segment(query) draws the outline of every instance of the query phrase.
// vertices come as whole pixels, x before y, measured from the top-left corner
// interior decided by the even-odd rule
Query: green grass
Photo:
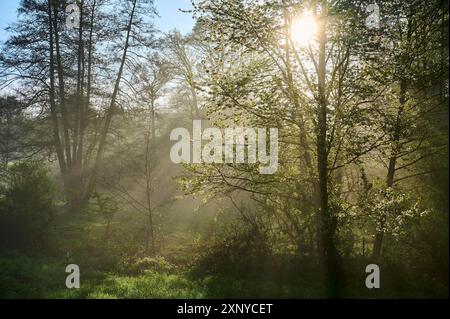
[[[86,274],[81,273],[81,289],[66,289],[65,284],[65,265],[58,263],[53,260],[40,257],[31,257],[16,253],[3,254],[0,258],[0,298],[129,298],[204,298],[204,290],[201,285],[194,282],[181,275],[158,273],[150,271],[138,276],[124,276],[92,271]]]
[[[132,238],[130,232],[122,233],[128,226],[125,219],[114,226],[115,238],[110,247],[105,246],[104,237],[104,226],[98,216],[87,214],[81,214],[77,216],[62,216],[58,221],[49,247],[38,252],[0,252],[0,298],[91,298],[95,299],[134,298],[142,299],[169,298],[185,299],[192,298],[326,298],[325,289],[321,281],[320,271],[313,260],[300,259],[285,255],[255,256],[242,252],[230,259],[221,250],[207,258],[199,258],[198,251],[191,243],[188,234],[178,237],[174,234],[163,249],[165,253],[164,257],[149,258],[134,253],[132,248],[138,241]],[[350,285],[343,297],[364,298],[448,298],[448,286],[439,280],[422,275],[418,277],[405,268],[395,268],[383,267],[381,281],[382,289],[370,290],[364,287],[366,261],[346,260],[346,276]],[[68,263],[79,264],[81,273],[81,289],[67,289],[65,285],[66,274],[64,269]],[[70,261],[65,257],[70,251]]]
[[[141,274],[129,275],[110,272],[94,271],[90,270],[84,273],[81,267],[81,289],[66,289],[65,284],[65,265],[51,258],[25,255],[17,253],[0,254],[0,298],[80,298],[109,299],[136,298],[140,299],[171,298],[185,299],[190,298],[259,298],[268,297],[283,298],[300,296],[305,298],[319,297],[321,293],[320,286],[313,287],[301,284],[291,285],[271,280],[248,279],[244,280],[228,277],[211,275],[201,278],[193,276],[185,272],[175,273],[159,272],[151,270],[144,270]]]
[[[58,298],[77,298],[100,299],[141,299],[186,298],[203,298],[201,286],[190,281],[182,276],[156,273],[147,273],[147,274],[134,277],[126,276],[116,276],[112,274],[107,275],[106,278],[100,281],[93,281],[89,279],[81,283],[81,288],[74,290],[61,290],[54,293],[51,297]]]
[[[143,299],[173,298],[177,299],[214,298],[319,298],[324,297],[324,290],[321,284],[308,279],[308,275],[298,277],[292,281],[278,280],[271,278],[242,278],[214,275],[209,275],[205,277],[194,277],[190,273],[178,271],[171,273],[163,271],[145,270],[138,274],[128,274],[89,270],[85,272],[81,269],[81,289],[66,289],[65,284],[65,265],[50,257],[32,256],[16,253],[2,253],[0,257],[0,298],[55,298],[126,299],[130,298]],[[350,287],[345,297],[370,298],[416,298],[445,297],[447,293],[445,285],[437,285],[431,281],[413,280],[408,282],[407,278],[400,278],[401,282],[385,276],[382,281],[384,285],[383,289],[375,290],[368,290],[361,284]]]
[[[3,254],[0,258],[0,298],[45,298],[50,295],[55,291],[65,287],[65,265],[56,262],[50,259],[42,257],[32,257],[22,254],[14,253]]]

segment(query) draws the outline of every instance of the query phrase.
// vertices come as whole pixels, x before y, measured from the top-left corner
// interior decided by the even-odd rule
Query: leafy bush
[[[131,275],[138,275],[150,272],[169,273],[173,272],[175,270],[175,266],[168,262],[164,257],[160,256],[150,257],[134,258],[128,259],[122,262],[119,268],[123,271],[121,272]]]
[[[271,255],[266,236],[253,228],[248,228],[240,229],[236,229],[225,234],[224,237],[215,237],[204,243],[201,255],[197,261],[193,269],[193,274],[202,275],[214,274],[229,275],[241,274],[244,270],[247,275],[255,275],[262,274],[262,269],[265,265],[261,261],[267,260],[267,257]]]
[[[2,181],[2,188],[0,192],[0,245],[7,248],[19,248],[28,247],[43,243],[50,227],[53,222],[55,214],[54,197],[55,193],[55,189],[46,169],[42,163],[29,161],[14,164],[6,170],[6,176]]]

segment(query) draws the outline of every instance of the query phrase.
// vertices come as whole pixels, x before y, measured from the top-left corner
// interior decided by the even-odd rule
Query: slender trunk
[[[327,114],[328,104],[326,96],[326,24],[325,19],[322,19],[318,33],[319,50],[318,67],[318,102],[317,125],[317,153],[318,187],[320,231],[320,243],[322,250],[322,260],[325,271],[325,277],[328,293],[330,297],[339,297],[339,283],[338,258],[334,240],[335,226],[334,216],[329,206],[328,191],[328,167],[327,134]]]
[[[365,258],[365,237],[363,237],[362,242],[362,257]]]
[[[148,254],[153,255],[155,254],[155,241],[154,230],[153,215],[151,197],[152,190],[151,189],[151,175],[153,160],[155,157],[155,120],[154,99],[152,94],[151,103],[151,118],[149,122],[149,125],[146,136],[146,144],[145,167],[146,189],[146,196],[148,215],[148,222],[146,244],[146,249]]]
[[[90,24],[88,48],[87,71],[86,96],[83,100],[82,109],[80,116],[80,127],[78,147],[78,157],[77,159],[79,167],[83,170],[89,164],[83,162],[84,143],[84,139],[85,131],[87,126],[91,91],[92,71],[93,47],[93,38],[94,22],[96,5],[96,1],[94,0],[92,6],[90,20]]]
[[[195,116],[197,118],[199,118],[200,115],[198,106],[198,102],[197,93],[195,88],[195,84],[193,83],[191,83],[190,86],[191,86],[190,88],[193,101],[193,104]]]
[[[72,155],[72,160],[75,166],[78,166],[78,155],[79,139],[81,119],[83,112],[82,107],[83,109],[84,87],[84,55],[83,34],[84,4],[84,0],[81,0],[79,7],[80,7],[79,27],[78,34],[78,43],[77,66],[77,79],[76,102],[76,106],[74,116],[74,130],[73,134]]]
[[[443,102],[448,98],[449,91],[448,84],[449,86],[448,69],[448,64],[447,62],[449,54],[449,27],[447,19],[448,19],[448,1],[441,1],[441,8],[442,12],[441,21],[441,28],[440,33],[441,37],[440,52],[440,86],[439,84],[440,95]]]
[[[104,151],[106,144],[106,140],[107,136],[115,110],[116,106],[116,101],[123,72],[125,62],[129,46],[130,35],[132,27],[136,6],[138,0],[133,0],[132,10],[130,16],[129,22],[127,26],[127,30],[124,49],[120,65],[114,87],[109,107],[107,111],[103,128],[101,134],[98,148],[93,170],[83,199],[84,202],[87,202],[92,194],[96,183],[97,174],[99,170],[101,163]]]
[[[146,249],[147,253],[151,255],[155,255],[155,243],[154,232],[153,215],[151,199],[151,177],[150,156],[148,155],[150,151],[150,141],[148,140],[146,152],[147,152],[145,160],[146,160],[146,167],[145,171],[146,175],[146,195],[148,226],[147,226]]]
[[[155,118],[156,114],[155,109],[155,99],[156,98],[152,97],[151,106],[151,145],[152,159],[155,160],[156,152],[156,133]]]
[[[59,98],[61,114],[63,126],[64,146],[65,150],[66,162],[67,167],[70,171],[71,163],[71,147],[69,130],[69,126],[68,115],[66,107],[65,89],[64,74],[61,55],[60,50],[58,28],[58,8],[55,6],[53,6],[53,18],[54,41],[56,53],[56,60],[58,77],[59,93]]]
[[[11,113],[9,109],[7,109],[6,114],[6,131],[4,144],[4,154],[2,154],[2,165],[1,169],[7,169],[8,167],[10,155],[10,141],[12,140],[11,135],[11,123],[12,117]]]
[[[78,159],[79,157],[78,150],[80,146],[79,141],[80,128],[83,104],[84,92],[84,58],[83,35],[83,20],[84,16],[83,13],[84,1],[80,1],[80,12],[78,36],[77,82],[76,96],[74,118],[74,126],[72,142],[72,167],[70,172],[71,186],[71,208],[72,212],[77,212],[80,210],[82,203],[83,190],[82,169],[81,164]]]
[[[60,138],[58,118],[57,114],[55,98],[55,86],[54,55],[54,32],[53,27],[52,6],[51,4],[52,0],[48,0],[48,6],[49,28],[49,60],[50,68],[49,66],[50,74],[50,85],[49,96],[50,110],[52,123],[53,139],[53,143],[55,147],[56,152],[63,181],[66,187],[66,172],[67,168],[63,149]]]

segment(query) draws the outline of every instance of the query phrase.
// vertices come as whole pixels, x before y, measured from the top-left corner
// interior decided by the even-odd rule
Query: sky
[[[191,5],[189,0],[154,0],[158,12],[160,16],[155,22],[159,29],[165,32],[176,28],[177,29],[184,34],[189,33],[192,29],[194,22],[190,14],[180,12],[179,9],[190,9]],[[14,22],[17,16],[17,9],[21,0],[0,0],[0,42],[4,42],[8,38],[8,33],[4,30],[10,23]]]

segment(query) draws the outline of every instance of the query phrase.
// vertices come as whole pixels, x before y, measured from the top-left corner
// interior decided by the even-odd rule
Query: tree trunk
[[[54,36],[52,6],[52,0],[48,0],[48,7],[49,29],[49,58],[50,82],[49,99],[51,118],[52,122],[53,140],[53,144],[54,144],[65,188],[67,188],[66,172],[67,168],[65,159],[64,152],[60,138],[59,124],[55,99],[55,90],[54,51]]]
[[[152,193],[151,186],[151,178],[152,166],[154,162],[155,154],[155,135],[156,131],[155,126],[155,105],[154,96],[152,93],[151,103],[151,107],[150,111],[151,115],[151,119],[149,121],[149,125],[146,136],[146,146],[145,167],[146,189],[146,197],[148,216],[148,220],[146,242],[146,249],[147,253],[153,256],[156,252],[155,247],[154,224],[153,218],[153,214],[151,197]]]
[[[128,50],[131,31],[136,7],[137,3],[137,0],[134,0],[132,6],[132,10],[130,14],[130,18],[127,27],[127,32],[126,36],[124,49],[120,65],[114,87],[109,107],[107,111],[103,128],[100,137],[100,139],[96,157],[93,170],[89,180],[87,188],[85,193],[83,197],[83,202],[86,203],[90,198],[95,187],[97,175],[100,167],[104,151],[105,150],[107,134],[108,134],[113,116],[115,111],[116,105],[116,101],[119,90],[119,86],[121,81],[125,62],[127,55]]]
[[[374,241],[372,256],[372,259],[375,263],[379,260],[381,253],[383,237],[384,237],[384,228],[386,216],[383,216],[383,218],[381,224],[381,229],[377,231],[375,236]],[[396,162],[397,158],[394,154],[390,159],[389,164],[387,178],[386,186],[390,189],[393,185],[393,183],[395,172]]]
[[[86,128],[88,124],[88,118],[90,99],[91,90],[92,72],[93,48],[93,38],[94,22],[96,5],[96,1],[94,0],[92,5],[92,9],[90,19],[90,25],[88,45],[87,70],[86,97],[83,97],[80,113],[79,126],[79,136],[78,147],[77,164],[80,169],[81,179],[81,184],[85,185],[84,184],[85,180],[84,172],[89,163],[83,160],[84,150],[84,137]]]
[[[334,240],[335,226],[334,216],[329,206],[328,191],[328,159],[327,136],[327,112],[328,104],[326,96],[326,22],[323,20],[319,27],[318,35],[319,47],[318,72],[318,99],[317,122],[317,165],[319,181],[318,182],[318,187],[320,231],[320,241],[319,245],[322,249],[322,261],[325,272],[325,278],[329,297],[339,297],[339,283],[338,258]]]
[[[54,41],[56,53],[56,59],[58,79],[58,85],[59,101],[62,121],[63,127],[64,145],[66,161],[67,168],[70,169],[71,165],[71,147],[69,129],[69,124],[67,111],[66,106],[65,88],[64,73],[62,62],[61,54],[59,45],[58,22],[58,16],[57,18],[58,8],[55,6],[53,6],[53,19]]]

